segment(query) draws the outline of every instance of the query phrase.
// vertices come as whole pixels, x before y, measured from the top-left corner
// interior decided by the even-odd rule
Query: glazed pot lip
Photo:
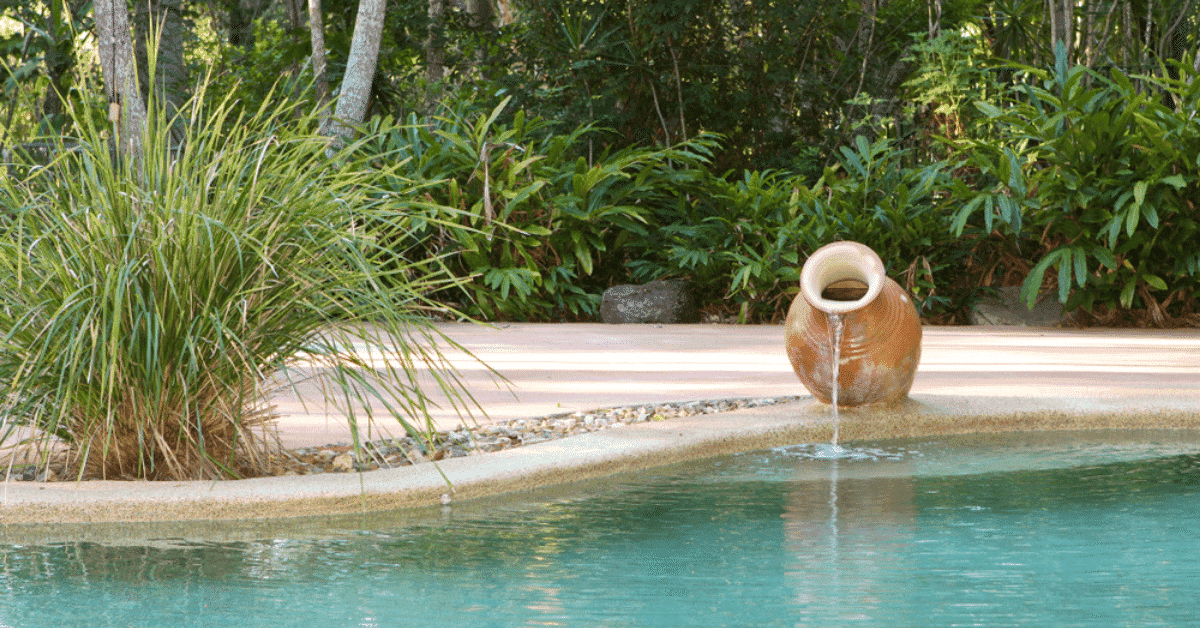
[[[803,297],[812,307],[828,314],[844,314],[863,308],[872,302],[882,291],[886,277],[884,265],[878,255],[870,248],[860,243],[851,241],[839,241],[825,245],[812,254],[802,268],[800,279],[800,290]],[[822,292],[831,285],[842,280],[854,280],[867,285],[867,291],[860,299],[852,301],[833,300],[822,298]]]

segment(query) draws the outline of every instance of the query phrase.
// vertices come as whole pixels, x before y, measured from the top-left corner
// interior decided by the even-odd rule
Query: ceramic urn
[[[838,375],[838,407],[897,402],[907,397],[920,357],[922,330],[918,313],[910,297],[902,287],[886,275],[883,263],[873,249],[856,242],[842,241],[825,245],[812,254],[802,268],[799,293],[790,307],[785,326],[786,350],[794,371],[807,389],[820,401],[831,404],[833,371],[833,321],[840,317],[842,321]]]

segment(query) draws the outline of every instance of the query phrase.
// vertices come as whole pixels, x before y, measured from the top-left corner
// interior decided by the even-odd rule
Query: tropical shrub
[[[75,115],[81,132],[76,150],[61,148],[50,165],[0,183],[6,237],[0,243],[0,403],[5,437],[23,425],[68,447],[70,467],[78,477],[176,479],[245,477],[269,471],[272,441],[260,428],[273,416],[264,399],[272,387],[314,376],[328,380],[329,400],[344,412],[355,434],[376,419],[371,403],[382,404],[410,434],[431,434],[424,366],[432,368],[436,383],[455,401],[465,398],[438,347],[442,339],[429,322],[427,293],[446,284],[433,259],[394,264],[362,224],[387,224],[405,230],[405,208],[372,197],[372,180],[380,174],[354,161],[327,158],[328,141],[312,132],[318,120],[292,108],[264,108],[242,112],[228,99],[206,110],[202,93],[184,110],[187,133],[182,146],[172,147],[164,109],[153,106],[142,157],[117,155],[109,138],[84,112]]]
[[[742,322],[775,319],[787,307],[789,296],[796,291],[801,253],[812,245],[806,230],[811,216],[801,203],[802,193],[808,191],[800,178],[779,171],[745,172],[740,180],[729,181],[703,170],[702,177],[692,189],[682,190],[674,207],[655,216],[656,229],[630,246],[637,251],[629,265],[634,279],[647,280],[673,276],[686,276],[699,288],[703,302],[725,304],[716,313],[736,316]]]
[[[591,127],[583,126],[561,135],[551,134],[551,123],[516,112],[508,123],[499,120],[508,99],[489,111],[472,116],[450,113],[426,123],[413,116],[400,126],[389,120],[374,120],[369,130],[373,138],[365,150],[398,165],[384,186],[398,197],[426,201],[414,207],[403,233],[386,236],[398,258],[439,256],[456,276],[473,279],[462,285],[466,298],[460,301],[463,311],[489,319],[558,320],[592,317],[598,313],[601,293],[622,270],[619,248],[630,239],[648,235],[648,217],[656,204],[667,201],[674,181],[693,176],[691,169],[701,165],[714,140],[703,136],[674,149],[631,149],[599,154],[591,164],[584,156]],[[455,302],[459,298],[444,291],[441,296]]]
[[[942,191],[948,185],[946,167],[940,163],[922,167],[905,166],[906,154],[885,137],[872,142],[859,135],[852,147],[840,147],[840,163],[827,169],[817,182],[809,186],[803,176],[779,172],[745,172],[739,181],[706,174],[695,188],[683,189],[673,209],[655,216],[659,237],[642,242],[631,266],[636,277],[647,279],[672,275],[688,275],[706,292],[707,302],[721,303],[742,322],[781,320],[798,288],[799,270],[809,253],[834,240],[855,240],[874,248],[888,265],[889,272],[913,292],[924,316],[937,316],[962,306],[971,294],[955,294],[949,289],[963,256],[953,245]]]
[[[913,33],[913,42],[907,49],[907,61],[917,66],[902,87],[908,110],[903,118],[912,122],[912,135],[904,138],[906,144],[920,150],[922,161],[936,161],[945,157],[946,145],[937,138],[959,138],[980,127],[971,123],[981,115],[972,104],[979,101],[992,101],[1001,95],[1008,86],[997,78],[1002,71],[988,62],[989,53],[985,42],[977,36],[961,30],[944,30],[931,39],[924,33]]]
[[[911,292],[923,317],[938,318],[960,314],[977,295],[976,287],[960,282],[963,265],[969,262],[970,253],[949,230],[950,209],[947,191],[951,180],[948,164],[941,162],[908,166],[908,151],[897,149],[892,140],[884,137],[869,143],[863,136],[857,136],[853,145],[840,147],[840,169],[827,171],[825,176],[812,190],[814,219],[808,235],[818,245],[840,239],[862,242],[877,252],[888,267],[889,274]]]
[[[1036,250],[1025,250],[1032,266],[1022,286],[1022,297],[1032,306],[1046,283],[1046,272],[1056,270],[1050,284],[1065,305],[1099,315],[1132,309],[1146,312],[1154,324],[1167,324],[1173,317],[1190,316],[1200,289],[1200,253],[1195,244],[1200,225],[1197,204],[1200,194],[1200,121],[1195,117],[1200,103],[1200,81],[1189,63],[1176,63],[1181,79],[1126,75],[1115,68],[1106,76],[1079,66],[1068,69],[1061,54],[1055,71],[1023,69],[1040,80],[1041,85],[1019,87],[1008,107],[979,103],[993,134],[990,139],[971,139],[957,145],[967,170],[974,174],[956,182],[955,195],[962,204],[951,225],[956,234],[1001,234]]]

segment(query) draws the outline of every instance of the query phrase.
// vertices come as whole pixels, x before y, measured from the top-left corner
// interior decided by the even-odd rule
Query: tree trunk
[[[123,154],[138,157],[142,151],[142,132],[145,126],[146,110],[138,88],[133,47],[130,32],[129,17],[124,0],[96,0],[94,4],[97,44],[105,86],[105,94],[109,103],[109,117],[116,127],[119,148]]]
[[[1063,44],[1069,64],[1072,53],[1074,29],[1073,27],[1074,17],[1073,11],[1074,5],[1074,0],[1049,0],[1049,14],[1051,33],[1051,47],[1052,57],[1057,54],[1057,49],[1060,42]]]
[[[429,0],[427,37],[425,43],[426,65],[426,78],[431,83],[436,83],[442,81],[444,73],[443,50],[443,35],[442,31],[445,6],[445,0]]]
[[[1128,68],[1131,62],[1130,57],[1130,50],[1135,54],[1133,63],[1138,60],[1137,52],[1140,48],[1137,44],[1137,40],[1132,13],[1132,3],[1127,1],[1122,3],[1124,21],[1126,26],[1124,31],[1127,35],[1122,47],[1122,66]]]
[[[288,20],[288,36],[294,49],[298,48],[300,43],[300,32],[303,26],[303,20],[302,15],[304,12],[302,5],[305,0],[285,0],[285,4]],[[289,68],[289,77],[294,80],[300,74],[300,65],[298,56],[292,56],[292,61]]]
[[[473,29],[491,29],[495,27],[496,12],[491,0],[468,0],[468,11],[471,17],[470,22]]]
[[[512,0],[496,0],[496,7],[498,15],[498,26],[505,26],[512,23],[517,19],[512,4]]]
[[[861,68],[858,83],[853,95],[858,96],[862,91],[867,77],[869,65],[873,52],[878,4],[876,0],[863,0],[861,4],[863,11],[859,21],[859,27],[856,36],[858,41],[859,51],[861,58]]]
[[[324,27],[321,0],[308,0],[310,33],[311,37],[311,49],[315,88],[319,108],[323,110],[329,99],[329,87],[326,72],[326,52],[324,38]]]
[[[353,126],[361,123],[365,118],[369,103],[371,89],[375,73],[385,14],[386,0],[360,0],[345,74],[342,83],[335,112],[327,131],[332,135],[345,139],[353,135]]]
[[[496,11],[492,0],[468,0],[467,7],[470,17],[470,26],[481,38],[494,39],[496,32]],[[472,66],[477,67],[484,65],[487,58],[487,46],[480,46],[476,48]]]
[[[181,0],[140,0],[135,3],[134,44],[141,95],[149,100],[153,88],[153,99],[165,108],[168,116],[173,116],[188,98],[188,70],[184,59],[183,42],[185,32]],[[173,139],[178,142],[183,140],[184,125],[180,120],[172,131]],[[155,61],[154,69],[149,68],[151,56]],[[149,47],[154,42],[156,47],[152,55]]]

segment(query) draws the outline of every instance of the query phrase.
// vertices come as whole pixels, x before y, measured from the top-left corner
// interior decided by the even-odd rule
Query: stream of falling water
[[[839,448],[839,428],[840,424],[839,407],[839,391],[840,353],[844,328],[843,315],[831,312],[828,316],[832,360],[830,392],[833,417],[833,434],[831,444],[836,452]]]

